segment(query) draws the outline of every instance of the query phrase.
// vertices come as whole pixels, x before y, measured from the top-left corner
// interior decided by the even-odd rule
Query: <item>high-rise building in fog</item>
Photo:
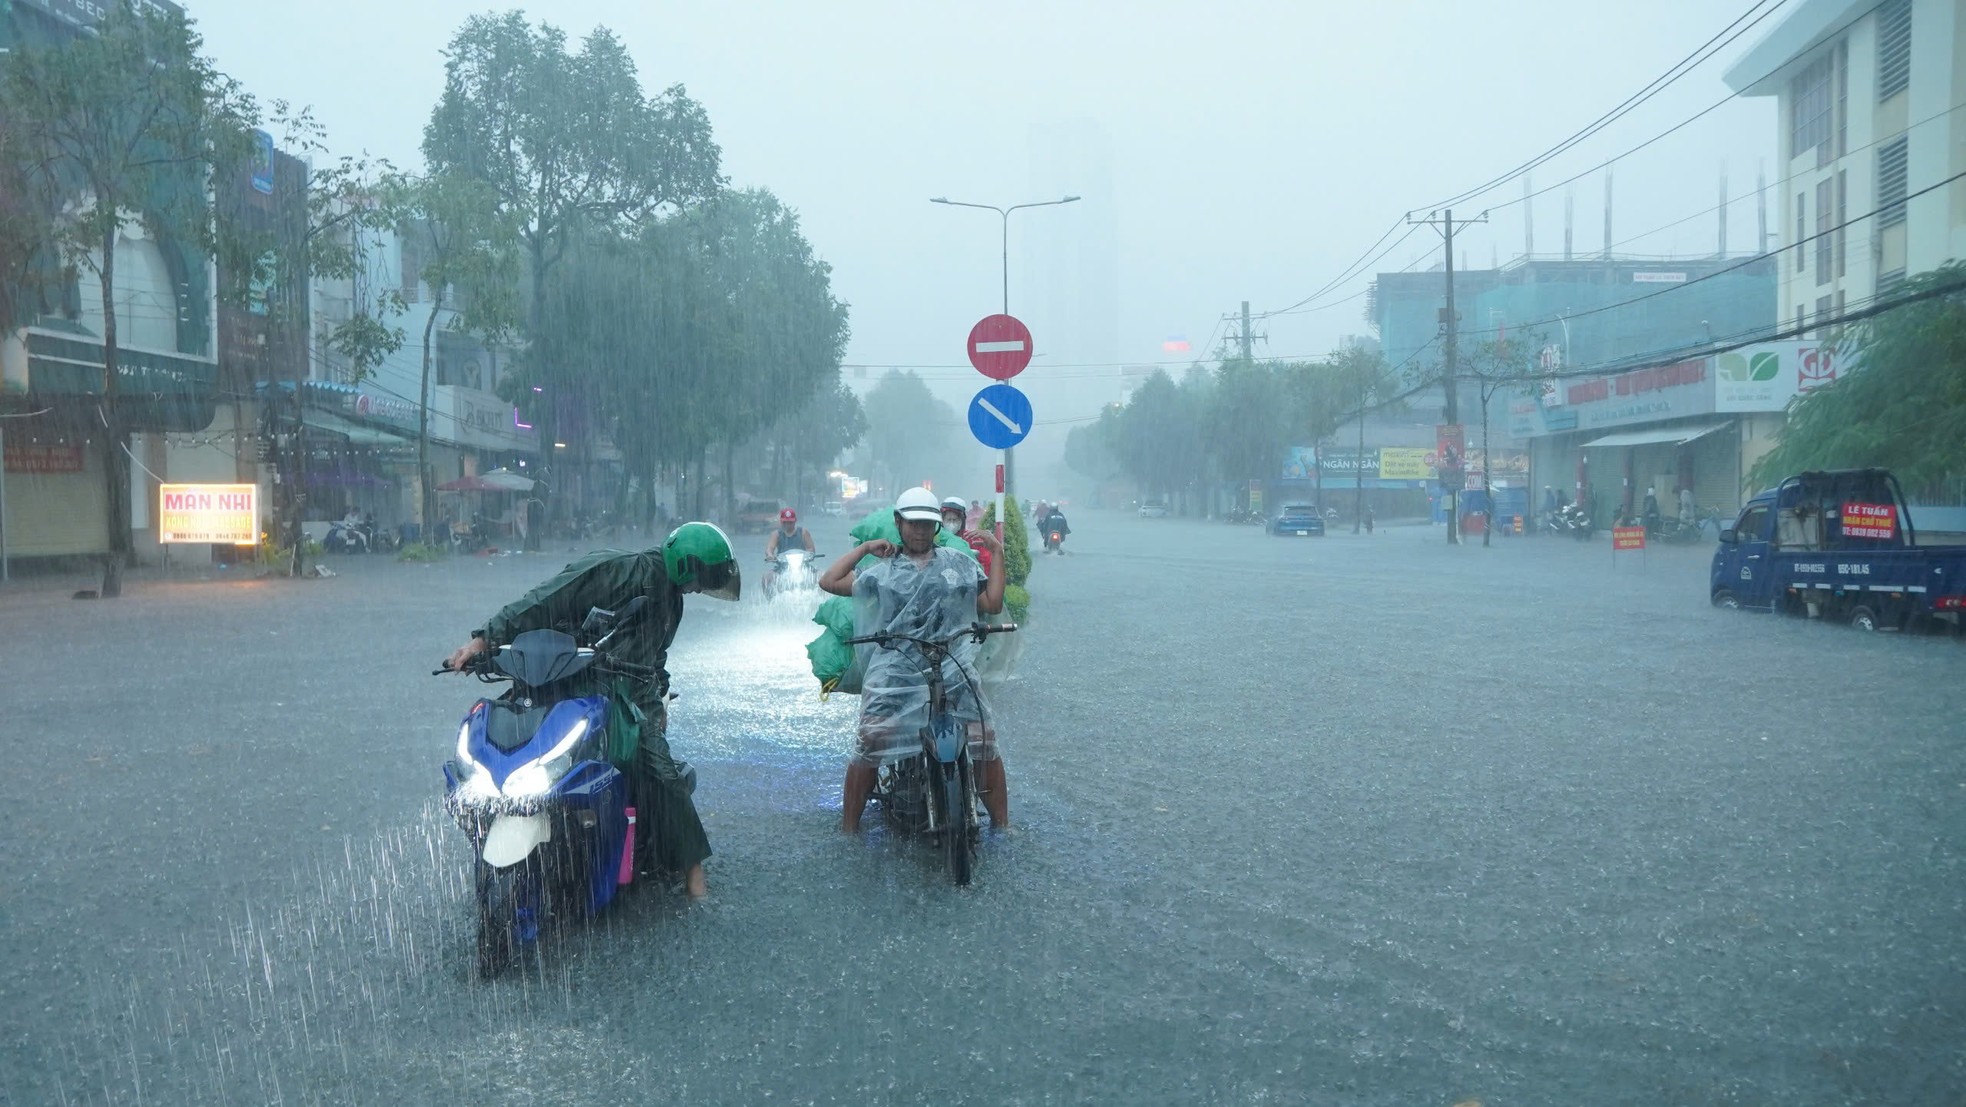
[[[1049,200],[1076,194],[1081,201],[1066,206],[1018,212],[1011,217],[1012,273],[1009,309],[1031,327],[1038,359],[1016,383],[1031,394],[1038,420],[1095,416],[1101,406],[1117,398],[1119,348],[1118,213],[1114,194],[1112,141],[1104,126],[1087,118],[1031,126],[1028,189],[1016,202]],[[1035,454],[1051,455],[1062,447],[1063,427],[1054,435],[1034,435]]]

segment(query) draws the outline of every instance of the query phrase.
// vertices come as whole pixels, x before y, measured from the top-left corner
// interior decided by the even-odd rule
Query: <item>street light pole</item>
[[[1001,256],[1003,301],[1002,314],[1009,315],[1008,280],[1008,220],[1010,213],[1022,209],[1064,205],[1081,200],[1080,196],[1068,195],[1058,200],[1024,203],[1007,207],[952,200],[945,197],[933,197],[929,202],[950,206],[968,207],[994,211],[1000,215],[1001,231]],[[1006,498],[1015,494],[1013,449],[1003,450],[1004,490],[999,494],[997,516],[999,528],[1003,526]]]

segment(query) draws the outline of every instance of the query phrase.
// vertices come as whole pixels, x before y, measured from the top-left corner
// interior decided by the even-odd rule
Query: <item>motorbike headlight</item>
[[[498,790],[491,780],[490,774],[471,755],[469,748],[470,725],[468,721],[460,727],[456,749],[456,763],[460,775],[459,790],[463,798],[470,800],[482,800],[497,797]]]
[[[572,750],[588,732],[589,722],[583,718],[577,722],[547,753],[527,763],[506,777],[503,793],[510,798],[533,798],[544,794],[572,767]]]

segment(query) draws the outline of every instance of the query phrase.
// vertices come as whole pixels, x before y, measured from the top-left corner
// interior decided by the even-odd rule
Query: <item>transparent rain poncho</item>
[[[979,619],[977,599],[986,577],[972,555],[938,546],[924,563],[901,553],[857,571],[855,580],[856,634],[893,633],[937,641],[947,640]],[[887,649],[868,644],[858,646],[864,671],[857,762],[871,765],[897,760],[920,750],[920,731],[929,724],[929,693],[922,650],[910,643]],[[984,742],[983,713],[974,684],[977,646],[968,636],[958,640],[942,668],[947,710],[966,727],[972,760],[995,758],[994,742]]]

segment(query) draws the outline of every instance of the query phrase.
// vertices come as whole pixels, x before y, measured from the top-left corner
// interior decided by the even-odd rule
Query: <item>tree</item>
[[[1966,263],[1955,262],[1909,280],[1891,295],[1914,301],[1857,323],[1834,339],[1833,356],[1845,366],[1861,358],[1859,368],[1840,373],[1835,383],[1800,395],[1792,404],[1773,449],[1752,466],[1749,478],[1765,487],[1795,472],[1872,466],[1892,469],[1912,495],[1942,495],[1945,482],[1966,473]]]
[[[201,54],[202,42],[179,10],[118,0],[91,33],[50,48],[27,48],[11,59],[0,79],[0,109],[25,151],[33,195],[73,197],[57,222],[55,244],[67,265],[95,274],[103,312],[104,382],[98,407],[107,498],[108,550],[103,562],[102,597],[120,596],[122,570],[133,554],[129,501],[129,422],[119,401],[121,381],[116,305],[116,245],[126,226],[139,223],[159,238],[195,244],[207,258],[216,252],[214,224],[207,199],[220,173],[245,162],[257,108]]]
[[[1360,531],[1365,512],[1362,459],[1365,449],[1365,419],[1368,414],[1401,404],[1401,383],[1375,348],[1355,344],[1343,347],[1330,355],[1315,385],[1316,396],[1302,401],[1307,409],[1328,413],[1312,422],[1319,445],[1343,424],[1356,422],[1357,438],[1356,450],[1362,462],[1354,470],[1354,534]]]
[[[1482,472],[1483,503],[1491,518],[1483,529],[1483,547],[1491,546],[1494,506],[1492,484],[1493,455],[1489,438],[1491,400],[1502,388],[1518,386],[1532,379],[1537,352],[1546,345],[1546,339],[1539,334],[1514,338],[1503,336],[1474,343],[1459,359],[1461,374],[1476,383],[1480,412],[1483,461]]]
[[[429,464],[429,415],[433,401],[433,340],[442,312],[452,310],[451,328],[474,333],[490,345],[508,341],[519,324],[517,234],[482,180],[454,174],[435,174],[421,177],[393,176],[384,181],[382,211],[393,226],[403,250],[417,261],[417,276],[430,292],[421,335],[421,365],[418,406],[418,471],[421,533],[432,535],[436,523],[434,475]]]
[[[520,11],[467,18],[447,50],[445,89],[425,129],[423,149],[431,173],[483,181],[498,215],[516,229],[529,280],[528,355],[541,400],[531,412],[543,445],[543,466],[551,478],[555,434],[574,371],[540,335],[549,293],[548,277],[563,262],[578,233],[623,232],[658,215],[715,194],[720,187],[719,156],[705,111],[677,85],[652,98],[645,97],[632,59],[612,32],[598,27],[570,54],[564,33],[549,24],[530,25]],[[546,499],[549,520],[557,498],[548,483]]]
[[[864,441],[870,455],[870,475],[892,495],[900,489],[936,479],[939,469],[953,477],[958,466],[952,465],[949,444],[959,423],[954,409],[934,395],[917,374],[907,370],[890,370],[865,396],[863,403],[868,428]]]

